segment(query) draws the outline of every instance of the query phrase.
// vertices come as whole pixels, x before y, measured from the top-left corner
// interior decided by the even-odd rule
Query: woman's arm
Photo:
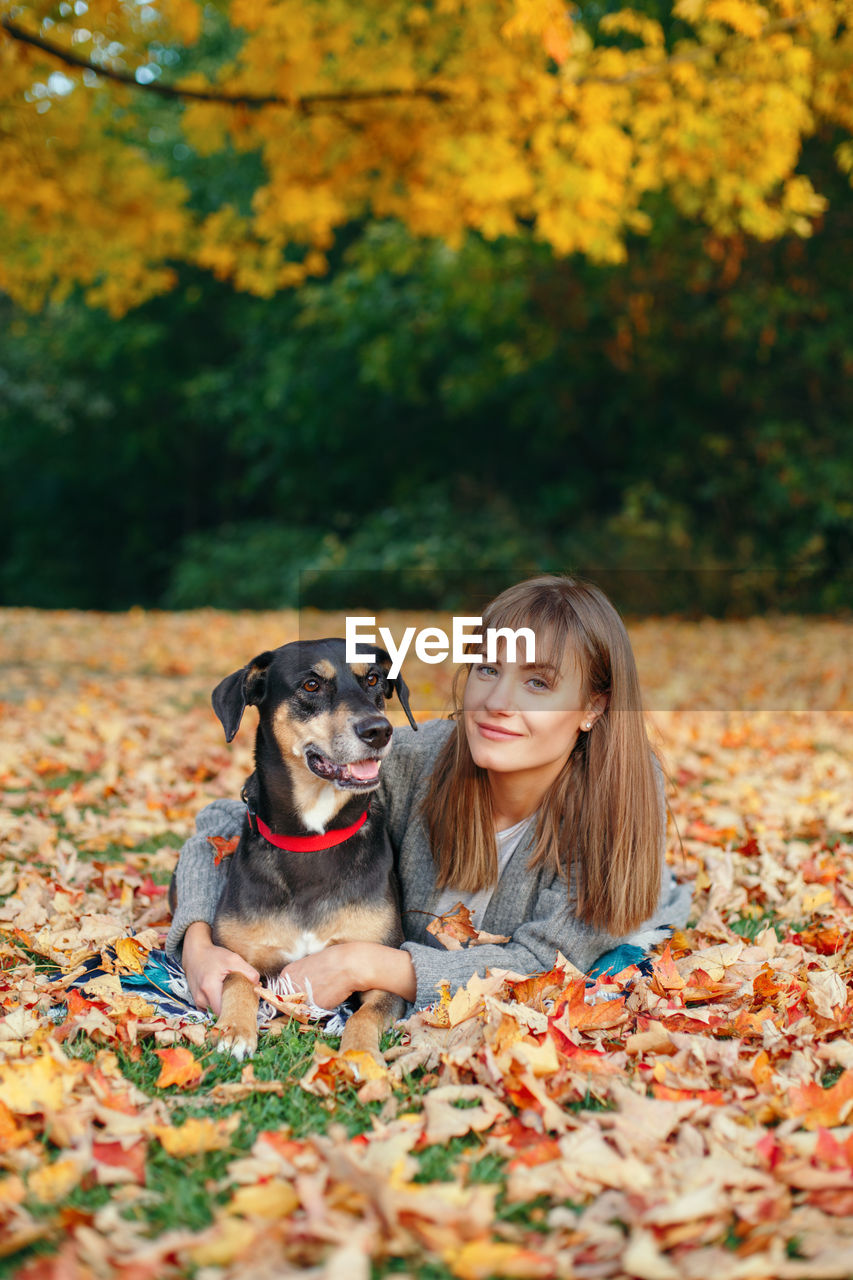
[[[181,850],[173,878],[174,902],[172,923],[166,938],[165,948],[168,953],[180,956],[185,932],[193,922],[204,921],[211,925],[227,877],[228,867],[224,859],[216,866],[214,859],[214,849],[208,837],[221,837],[228,839],[241,833],[246,808],[239,801],[221,799],[208,804],[198,815],[196,821],[196,833],[186,841]]]
[[[210,928],[227,875],[227,864],[224,860],[217,866],[214,861],[214,850],[207,836],[219,836],[227,839],[241,832],[245,810],[241,802],[222,799],[205,806],[196,819],[196,833],[182,847],[174,877],[176,899],[172,923],[166,939],[166,950],[179,958],[184,968],[193,999],[199,1008],[209,1008],[218,1015],[221,1004],[222,984],[228,972],[241,971],[254,982],[258,980],[258,972],[237,954],[213,944]]]
[[[294,990],[306,991],[306,981],[310,983],[312,1000],[322,1008],[334,1009],[356,992],[378,989],[401,995],[409,1004],[414,1000],[417,985],[414,966],[410,956],[404,951],[373,942],[348,942],[334,945],[289,964],[282,972],[292,980]]]
[[[600,956],[622,944],[638,945],[646,949],[667,934],[658,931],[684,926],[690,910],[690,887],[675,884],[665,863],[662,868],[661,892],[656,912],[629,935],[616,936],[581,921],[574,911],[574,899],[569,900],[565,879],[559,876],[530,890],[532,875],[520,862],[520,869],[511,865],[500,882],[483,922],[474,920],[477,927],[510,937],[508,943],[483,945],[451,952],[425,941],[404,941],[403,948],[411,956],[416,982],[415,997],[408,997],[417,1010],[437,1000],[439,983],[449,981],[451,991],[466,984],[475,973],[483,978],[487,969],[507,969],[524,975],[551,970],[559,952],[580,970],[587,974]]]

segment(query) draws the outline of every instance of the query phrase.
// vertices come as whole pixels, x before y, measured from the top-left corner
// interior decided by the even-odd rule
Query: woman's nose
[[[486,710],[494,712],[508,714],[515,710],[514,684],[505,673],[499,677],[490,687],[488,697],[486,701]]]

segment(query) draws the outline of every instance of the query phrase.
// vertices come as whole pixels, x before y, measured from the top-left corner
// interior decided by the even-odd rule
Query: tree
[[[723,234],[744,231],[760,239],[808,233],[826,201],[797,166],[804,137],[836,130],[836,157],[846,171],[853,164],[853,0],[816,0],[799,9],[795,0],[676,0],[676,5],[604,12],[598,4],[572,8],[553,0],[221,0],[218,10],[189,0],[28,0],[2,0],[0,104],[0,287],[27,306],[82,285],[88,300],[118,314],[175,283],[174,263],[185,260],[262,297],[325,271],[336,231],[364,215],[399,219],[415,234],[459,244],[468,229],[494,239],[525,226],[560,255],[578,252],[599,263],[623,260],[626,235],[650,227],[650,198],[663,190],[678,209]],[[210,205],[194,198],[184,167],[200,153],[220,168],[234,155],[253,158],[257,177],[242,191]]]

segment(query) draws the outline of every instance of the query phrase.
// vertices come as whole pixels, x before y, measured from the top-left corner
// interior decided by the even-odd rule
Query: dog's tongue
[[[348,769],[351,776],[357,780],[362,781],[373,781],[378,775],[380,762],[375,759],[367,759],[349,764]]]

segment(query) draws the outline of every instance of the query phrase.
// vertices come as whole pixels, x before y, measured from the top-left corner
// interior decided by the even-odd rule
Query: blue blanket
[[[163,950],[151,950],[143,973],[121,973],[120,980],[123,990],[141,996],[163,1016],[196,1022],[213,1022],[211,1012],[199,1010],[193,1002],[185,974],[179,962]],[[626,943],[600,956],[590,971],[587,985],[592,987],[596,978],[607,975],[616,976],[624,975],[621,986],[627,990],[632,984],[638,971],[647,975],[651,973],[652,963],[650,955],[643,947]],[[114,949],[109,946],[101,955],[88,959],[83,972],[69,985],[80,989],[106,972],[115,972],[118,961]],[[338,1010],[332,1011],[311,1007],[312,1014],[323,1021],[328,1034],[339,1034],[352,1008],[343,1004]],[[261,1001],[258,1019],[263,1025],[276,1016],[277,1010],[269,1002]],[[281,989],[276,993],[283,996],[287,989]]]

